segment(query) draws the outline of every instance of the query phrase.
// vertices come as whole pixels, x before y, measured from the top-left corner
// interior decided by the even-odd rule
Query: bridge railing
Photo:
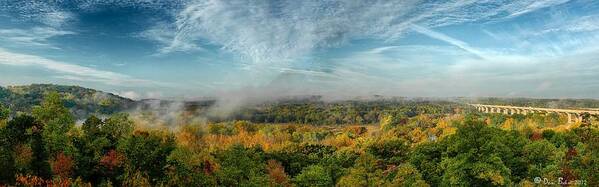
[[[544,108],[534,107],[529,107],[509,106],[495,105],[473,104],[467,104],[474,107],[478,110],[485,113],[492,113],[515,114],[519,114],[540,113],[549,113],[566,114],[568,121],[568,123],[577,122],[582,122],[582,114],[587,113],[593,115],[599,115],[599,111],[595,110],[587,110],[565,109]]]

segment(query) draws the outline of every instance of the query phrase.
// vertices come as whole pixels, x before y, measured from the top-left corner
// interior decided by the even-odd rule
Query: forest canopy
[[[581,123],[565,124],[561,116],[533,114],[523,115],[519,114],[511,115],[480,113],[466,105],[452,102],[399,102],[390,106],[384,102],[349,102],[341,104],[309,104],[303,103],[269,104],[263,116],[241,120],[222,120],[183,124],[176,128],[149,128],[128,113],[117,113],[104,117],[90,115],[81,125],[76,125],[75,118],[67,107],[66,98],[57,92],[48,92],[40,104],[31,108],[31,112],[21,112],[11,117],[12,108],[1,105],[0,112],[0,184],[12,185],[139,186],[333,186],[440,186],[448,185],[473,186],[505,186],[533,184],[541,179],[557,184],[561,182],[594,186],[599,184],[598,166],[599,158],[599,130],[596,116],[587,116]],[[342,117],[333,117],[337,113]]]

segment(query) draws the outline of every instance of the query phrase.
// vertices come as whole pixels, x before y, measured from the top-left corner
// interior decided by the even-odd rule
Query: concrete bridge
[[[560,109],[546,108],[526,107],[508,106],[494,105],[472,104],[467,104],[474,107],[479,111],[486,113],[502,113],[508,115],[517,114],[521,114],[525,115],[531,113],[542,113],[547,114],[551,113],[562,114],[566,115],[569,123],[578,122],[582,122],[582,114],[587,113],[594,115],[599,115],[599,110],[588,110],[584,109],[580,110],[576,109]]]

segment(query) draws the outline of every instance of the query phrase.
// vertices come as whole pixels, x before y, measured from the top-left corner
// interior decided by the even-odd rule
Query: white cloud
[[[80,11],[87,12],[92,12],[114,7],[124,7],[140,9],[147,9],[168,11],[178,9],[185,2],[190,0],[76,0],[78,1],[64,0],[40,1],[2,0],[4,1],[0,1],[0,16],[4,13],[9,13],[16,16],[21,19],[25,19],[39,22],[48,26],[58,28],[78,19],[75,13]]]
[[[75,16],[73,13],[64,11],[54,11],[45,13],[39,15],[38,19],[43,23],[49,26],[53,27],[58,28],[65,25],[71,21],[75,20]]]
[[[540,9],[558,5],[566,3],[570,1],[571,0],[537,0],[539,1],[527,2],[522,2],[522,4],[517,4],[511,8],[509,17],[514,17],[528,13]]]
[[[555,21],[548,26],[544,31],[540,32],[540,34],[553,33],[561,32],[565,31],[570,32],[592,32],[599,31],[599,15],[595,14],[596,15],[589,15],[563,20]]]
[[[127,98],[135,100],[146,99],[156,99],[164,97],[162,96],[164,95],[160,92],[157,92],[153,91],[145,92],[141,93],[137,91],[133,91],[129,90],[131,91],[125,91],[114,93],[117,95]]]
[[[378,47],[337,59],[334,74],[339,77],[344,77],[340,84],[349,85],[351,89],[372,86],[370,90],[386,95],[421,96],[479,96],[562,97],[597,98],[594,94],[599,90],[599,80],[595,72],[599,71],[599,47],[593,44],[599,42],[599,33],[591,32],[581,35],[569,32],[561,33],[554,33],[556,37],[548,37],[543,35],[529,34],[536,31],[532,28],[524,32],[513,31],[499,32],[485,32],[498,40],[505,40],[506,48],[487,48],[475,47],[463,41],[432,30],[421,27],[415,27],[418,32],[451,44],[451,46],[435,45],[403,45]],[[356,73],[370,75],[352,79]],[[485,58],[476,58],[470,54],[479,54]],[[536,32],[542,31],[544,27],[539,27]],[[522,41],[528,44],[521,45]]]
[[[33,46],[42,47],[57,48],[48,43],[48,40],[53,37],[68,35],[77,34],[70,31],[58,30],[53,28],[47,27],[35,27],[30,29],[0,29],[0,41],[4,41],[10,45]]]
[[[477,49],[472,47],[468,44],[467,43],[462,41],[446,35],[442,33],[431,30],[417,25],[412,25],[412,29],[416,30],[415,31],[430,37],[433,38],[446,42],[450,44],[458,47],[481,58],[487,58],[484,53]]]
[[[505,0],[501,1],[481,0],[424,1],[418,0],[396,1],[346,1],[342,0],[322,1],[315,0],[295,1],[273,1],[203,0],[185,2],[179,1],[181,6],[165,7],[168,1],[101,1],[97,0],[77,5],[81,10],[92,11],[101,5],[128,6],[146,6],[172,9],[175,21],[163,20],[136,36],[155,41],[158,45],[160,54],[184,51],[202,50],[202,44],[215,45],[247,59],[241,66],[245,71],[228,71],[222,80],[224,86],[213,83],[214,90],[224,87],[263,86],[254,82],[266,81],[282,93],[323,93],[356,95],[380,92],[392,95],[431,96],[456,95],[533,95],[553,94],[559,95],[570,90],[564,80],[573,82],[582,80],[591,85],[598,85],[596,74],[592,70],[597,70],[597,47],[592,47],[599,39],[598,34],[582,36],[562,35],[562,31],[585,33],[598,31],[596,15],[584,16],[579,19],[568,18],[547,27],[539,26],[547,32],[536,30],[538,25],[522,24],[523,30],[507,28],[485,27],[485,23],[510,22],[512,18],[565,3],[569,0]],[[375,48],[330,60],[332,65],[324,70],[303,66],[293,67],[293,61],[302,61],[318,49],[342,46],[354,39],[373,39],[388,41],[391,46]],[[471,23],[486,29],[486,33],[497,40],[494,46],[504,49],[486,48],[475,45],[483,43],[488,46],[488,41],[467,43],[459,38],[435,31],[438,27]],[[67,69],[81,69],[69,67],[48,68],[53,63],[20,62],[32,66],[39,66],[65,74],[57,76],[63,79],[84,81],[117,82],[109,78],[132,79],[128,76],[121,77],[103,73],[96,75],[78,74]],[[395,41],[414,31],[448,43],[453,46],[402,45]],[[15,43],[28,40],[31,45],[44,45],[51,36],[35,38],[12,34]],[[147,97],[141,92],[125,92],[121,94],[139,98]],[[540,36],[548,33],[559,35],[555,38]],[[63,16],[59,13],[51,20],[60,20]],[[506,24],[507,27],[523,22]],[[17,65],[12,62],[1,62],[7,64]],[[473,54],[482,58],[473,58]]]
[[[221,46],[225,49],[248,58],[255,63],[270,62],[286,62],[310,53],[315,49],[339,46],[351,39],[368,38],[375,38],[387,40],[393,40],[402,36],[414,23],[429,28],[475,21],[486,21],[492,19],[513,17],[531,12],[540,9],[565,3],[565,0],[547,0],[543,1],[533,0],[503,1],[502,2],[469,0],[445,2],[435,1],[322,1],[235,1],[206,0],[187,3],[185,9],[178,14],[176,24],[176,36],[172,40],[174,44],[180,41],[191,41],[203,38]]]
[[[137,79],[126,75],[108,71],[100,70],[92,68],[53,60],[33,55],[11,52],[4,49],[0,48],[0,64],[14,66],[34,66],[50,70],[62,74],[56,77],[71,80],[93,82],[98,82],[110,85],[130,86],[133,85],[139,86],[140,85],[146,85],[157,84],[154,82],[141,79]]]
[[[141,98],[139,93],[138,93],[134,91],[125,91],[123,92],[122,92],[115,94],[126,98],[127,98],[131,99],[136,100]]]
[[[162,23],[156,25],[149,29],[144,31],[137,36],[158,43],[160,48],[158,56],[159,55],[165,54],[173,52],[184,52],[200,50],[202,49],[199,45],[194,44],[197,42],[195,38],[198,37],[185,37],[184,34],[178,34],[173,26],[166,23]]]
[[[32,20],[39,22],[48,26],[57,28],[63,26],[71,21],[75,20],[77,18],[70,12],[62,9],[59,2],[39,1],[9,1],[11,2],[0,3],[0,11],[8,13],[8,11],[22,19]]]

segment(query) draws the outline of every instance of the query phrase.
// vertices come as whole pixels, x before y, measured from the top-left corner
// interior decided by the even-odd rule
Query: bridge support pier
[[[572,114],[570,113],[566,113],[567,115],[567,122],[568,124],[572,123]]]
[[[470,106],[474,106],[478,111],[486,113],[500,113],[508,115],[512,115],[517,114],[527,115],[531,113],[538,113],[543,114],[548,117],[551,113],[555,113],[559,115],[567,115],[567,123],[571,124],[572,123],[579,123],[583,121],[583,114],[599,115],[599,111],[593,110],[562,109],[544,108],[526,107],[505,106],[495,105],[489,105],[473,104],[469,104]]]

